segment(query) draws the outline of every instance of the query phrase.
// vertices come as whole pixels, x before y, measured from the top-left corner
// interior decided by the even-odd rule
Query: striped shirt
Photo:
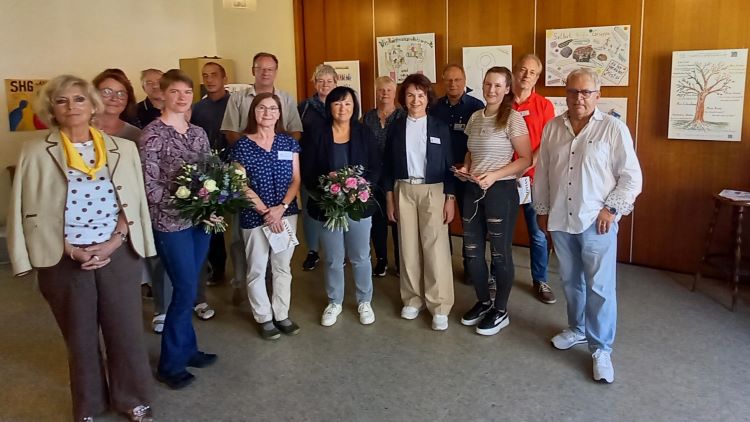
[[[485,116],[483,109],[475,112],[468,121],[465,131],[468,137],[467,147],[471,155],[471,173],[477,175],[496,170],[508,165],[513,160],[514,149],[509,138],[528,135],[528,129],[522,116],[516,111],[512,109],[505,128],[500,129],[496,128],[496,115]],[[509,175],[500,180],[515,179],[515,175]]]

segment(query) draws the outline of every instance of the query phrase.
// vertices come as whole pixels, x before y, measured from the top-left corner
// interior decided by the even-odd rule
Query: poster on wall
[[[503,46],[463,47],[463,64],[466,74],[466,86],[472,89],[468,94],[484,102],[482,91],[483,78],[487,70],[495,66],[504,66],[512,70],[512,45],[505,45]]]
[[[725,50],[675,51],[672,56],[672,65],[669,118],[668,139],[731,141],[740,142],[741,136],[748,49]]]
[[[597,106],[600,111],[618,118],[623,122],[627,124],[627,105],[628,99],[625,97],[601,97],[598,102]],[[568,108],[565,97],[545,97],[552,102],[555,110],[555,116],[558,116],[566,112]]]
[[[344,86],[352,88],[357,94],[357,98],[358,100],[360,113],[362,114],[361,97],[360,69],[358,60],[353,60],[349,61],[327,61],[323,63],[333,67],[338,75],[337,86]]]
[[[426,33],[418,34],[378,37],[376,41],[378,68],[378,76],[389,76],[399,84],[410,74],[417,73],[423,74],[433,82],[436,82],[435,47],[435,33]]]
[[[583,67],[593,69],[600,75],[603,86],[628,86],[629,65],[630,25],[612,26],[560,29],[550,29],[546,31],[546,86],[564,86],[567,75],[573,70]]]
[[[40,130],[48,128],[32,110],[32,104],[36,96],[47,80],[33,79],[5,79],[5,89],[7,100],[7,105],[9,128],[11,132]]]

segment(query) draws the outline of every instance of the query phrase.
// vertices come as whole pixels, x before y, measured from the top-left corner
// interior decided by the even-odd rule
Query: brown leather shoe
[[[554,294],[548,285],[548,283],[544,283],[536,281],[533,282],[535,296],[542,302],[548,304],[552,304],[556,303],[556,299]]]

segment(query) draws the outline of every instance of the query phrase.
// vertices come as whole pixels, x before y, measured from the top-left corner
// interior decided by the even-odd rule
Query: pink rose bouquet
[[[347,216],[353,220],[358,221],[367,209],[372,198],[372,193],[370,183],[362,175],[365,169],[361,166],[349,166],[319,177],[319,190],[310,194],[317,202],[319,207],[323,210],[326,217],[324,227],[330,230],[339,230],[348,231]]]

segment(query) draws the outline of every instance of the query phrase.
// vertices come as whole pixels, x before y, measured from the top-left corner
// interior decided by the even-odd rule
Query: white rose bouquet
[[[217,233],[226,231],[227,225],[223,217],[237,212],[241,209],[252,207],[251,203],[242,192],[247,185],[247,177],[244,171],[240,170],[221,160],[217,152],[213,152],[198,163],[194,164],[184,164],[174,182],[176,189],[171,197],[173,207],[179,211],[181,216],[191,220],[195,225],[204,224],[206,233]]]

